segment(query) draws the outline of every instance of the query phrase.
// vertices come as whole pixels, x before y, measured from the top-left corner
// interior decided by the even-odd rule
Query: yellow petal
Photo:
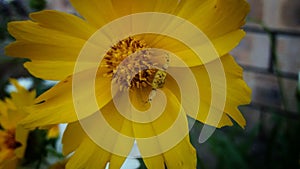
[[[188,67],[198,65],[204,64],[203,63],[190,47],[187,46],[178,40],[165,36],[160,35],[148,34],[145,34],[136,36],[138,38],[144,40],[149,47],[154,48],[162,49],[173,53],[183,61]],[[207,43],[203,44],[201,44],[194,46],[199,48],[201,49],[197,51],[201,51],[203,50],[207,51],[207,47],[205,45],[209,44]],[[174,61],[171,57],[170,60],[170,66],[182,66],[182,63],[181,65],[179,64],[173,63]]]
[[[111,154],[102,149],[98,146],[91,140],[89,138],[85,138],[80,145],[73,156],[71,157],[66,166],[67,169],[82,169],[87,168],[85,169],[91,168],[95,168],[104,169],[106,165],[109,161]]]
[[[54,138],[58,138],[59,134],[59,126],[57,125],[52,126],[49,130],[48,128],[47,138],[49,139]]]
[[[24,67],[28,69],[30,73],[36,77],[45,79],[50,80],[54,80],[54,81],[58,80],[62,80],[73,74],[75,62],[61,61],[35,61],[31,62],[26,62],[24,65]]]
[[[72,36],[75,37],[81,38],[85,40],[89,39],[90,37],[97,29],[93,27],[88,24],[83,20],[76,16],[62,12],[51,10],[43,10],[45,11],[37,12],[30,14],[30,18],[34,21],[38,23],[43,27],[59,31]]]
[[[81,0],[70,0],[73,6],[88,22],[89,23],[97,28],[99,28],[107,23],[113,19],[111,18],[116,18],[116,15],[114,9],[110,0],[102,0],[101,2],[97,0],[90,0],[88,3]]]
[[[90,138],[98,144],[104,149],[119,156],[128,156],[132,148],[134,142],[132,128],[132,123],[121,115],[118,111],[114,106],[114,102],[112,101],[101,109],[101,112],[97,112],[94,114],[84,119],[80,120],[76,126],[81,128]],[[110,160],[119,160],[118,156],[113,158]],[[66,141],[63,143],[67,145]],[[103,115],[103,117],[100,116]],[[70,129],[72,132],[71,128]]]
[[[75,62],[79,54],[81,49],[85,43],[85,41],[79,37],[72,36],[69,34],[55,30],[50,29],[43,27],[37,23],[30,21],[21,21],[17,22],[13,22],[9,23],[8,28],[9,32],[18,40],[5,48],[6,55],[17,57],[25,57],[29,58],[33,62],[26,63],[25,66],[32,74],[40,78],[52,80],[60,80],[65,78],[73,72]]]
[[[16,106],[10,98],[5,98],[5,100],[4,98],[7,109],[16,110],[17,110],[17,107]]]
[[[11,129],[15,127],[17,125],[15,123],[10,121],[7,114],[1,114],[0,118],[0,122],[1,126],[5,129]],[[7,111],[6,113],[8,113]]]
[[[152,122],[146,123],[133,123],[133,128],[135,136],[137,139],[137,144],[146,165],[150,168],[155,167],[160,168],[164,168],[164,163],[167,163],[168,167],[172,167],[180,165],[187,168],[194,168],[196,163],[195,164],[196,155],[191,145],[187,148],[186,144],[190,144],[185,142],[188,134],[188,126],[186,116],[186,114],[182,111],[181,106],[176,97],[172,92],[167,89],[163,88],[162,90],[165,94],[167,98],[167,103],[165,111],[158,118]],[[181,156],[176,155],[176,158],[173,162],[174,156],[176,150]],[[149,157],[150,154],[156,157]],[[184,140],[184,144],[180,143]],[[183,147],[186,149],[185,151]],[[173,163],[174,165],[170,164]]]
[[[11,98],[7,98],[6,97],[5,102],[1,102],[2,105],[3,103],[2,112],[3,110],[0,120],[2,127],[6,129],[15,129],[19,123],[27,114],[27,113],[24,109],[24,107],[33,105],[36,94],[35,91],[28,91],[18,83],[16,79],[10,79],[10,83],[16,87],[16,91],[12,92],[11,94]]]
[[[73,156],[70,159],[67,163],[66,168],[75,169],[80,169],[87,168],[85,169],[94,168],[105,168],[106,164],[110,162],[109,168],[112,169],[119,169],[122,165],[124,162],[126,158],[124,157],[117,156],[106,151],[96,144],[89,138],[85,137],[82,141],[80,145]]]
[[[189,43],[195,42],[192,46],[187,46],[183,43],[169,37],[156,35],[147,34],[136,36],[140,39],[143,39],[150,47],[155,48],[163,49],[172,52],[190,67],[201,65],[207,63],[220,57],[230,52],[233,48],[237,46],[241,39],[245,36],[245,32],[241,30],[238,30],[231,32],[216,38],[210,39],[202,37],[197,37],[203,39],[203,42],[198,44],[194,41],[195,36],[191,36],[191,39],[188,39]],[[173,60],[170,57],[170,66],[183,66],[181,65],[172,65]],[[196,55],[195,50],[199,52],[199,55]],[[188,38],[189,32],[186,33]],[[211,56],[210,58],[207,56]]]
[[[187,136],[178,144],[173,148],[165,153],[164,154],[165,162],[168,169],[186,168],[187,169],[191,168],[196,168],[197,161],[197,157],[196,152],[193,146],[191,145],[189,137]]]
[[[171,90],[183,104],[185,111],[188,115],[202,122],[212,125],[213,122],[205,121],[208,113],[210,109],[210,102],[206,103],[208,102],[205,101],[211,98],[211,94],[210,83],[208,80],[207,73],[205,69],[201,71],[197,70],[197,74],[202,77],[201,78],[201,85],[197,84],[199,92],[199,100],[195,98],[193,98],[197,96],[190,97],[192,96],[185,94],[182,95],[179,87],[176,80],[174,80],[171,76],[167,76],[165,83],[165,87]],[[188,79],[185,83],[185,80],[181,80],[183,81],[181,85],[181,91],[187,93],[191,93],[196,92],[193,87],[186,87],[190,85],[191,85],[189,80]],[[218,125],[220,125],[218,127],[229,125],[233,125],[229,117],[224,113],[221,117],[221,119]],[[170,71],[178,72],[177,75],[178,76],[180,75],[185,76],[185,74],[182,74],[182,69],[176,68],[170,68]],[[213,117],[210,118],[212,119],[218,119],[219,115],[211,114],[211,116],[216,115]],[[194,114],[197,113],[199,114]]]
[[[0,120],[2,116],[7,116],[7,109],[8,109],[5,103],[5,101],[4,103],[1,99],[0,102]]]
[[[242,128],[245,124],[245,120],[237,108],[240,105],[248,104],[250,101],[250,97],[251,91],[242,78],[242,69],[237,65],[232,56],[227,55],[220,58],[223,65],[226,77],[226,99],[225,106],[224,110],[220,110],[225,112],[221,117],[220,121],[216,127],[220,127],[233,124],[228,116],[234,119]],[[207,124],[215,126],[214,121],[207,121],[207,117],[210,107],[215,105],[211,105],[211,83],[207,72],[204,66],[199,66],[193,67],[191,69],[197,81],[199,91],[200,99],[200,103],[195,103],[192,99],[187,97],[181,99],[185,99],[190,104],[185,107],[186,112],[192,117],[198,120]],[[177,83],[169,77],[167,77],[165,86],[171,89],[176,96],[179,97],[181,96],[179,91],[177,87],[172,84]],[[199,110],[196,118],[191,112],[189,108],[195,105],[195,104],[199,104]],[[212,120],[218,120],[218,114],[210,114]],[[211,62],[210,64],[211,68],[219,62]],[[182,72],[178,67],[178,73]],[[213,78],[219,78],[217,77],[210,77]],[[213,84],[216,85],[221,85],[219,84]]]
[[[136,0],[126,0],[120,1],[116,0],[112,0],[112,3],[114,7],[116,12],[121,16],[124,16],[129,15],[134,13],[149,12],[156,12],[173,13],[177,7],[178,3],[177,1],[167,0],[163,1],[155,0],[146,0],[142,1]]]
[[[17,110],[8,110],[8,115],[6,116],[2,116],[0,120],[1,126],[6,129],[12,129],[16,128],[16,127],[19,123],[26,115],[23,111]]]
[[[0,100],[0,122],[1,126],[5,129],[9,129],[10,128],[10,124],[9,124],[7,116],[8,116],[8,109],[5,103],[6,102],[4,102]]]
[[[32,91],[28,91],[23,87],[19,85],[16,79],[10,79],[11,84],[12,84],[16,87],[17,91],[11,93],[11,99],[12,101],[17,107],[21,109],[22,107],[29,106],[34,104],[34,100],[36,96],[36,92],[34,90]]]
[[[143,138],[152,137],[160,134],[164,132],[174,125],[175,120],[179,120],[182,128],[183,129],[176,132],[180,133],[181,130],[183,133],[186,132],[187,126],[186,119],[184,118],[179,118],[182,112],[180,102],[179,104],[178,100],[174,94],[169,90],[165,88],[161,88],[162,92],[163,91],[166,96],[166,103],[165,108],[161,114],[154,121],[146,123],[133,123],[135,137],[139,138]],[[153,100],[158,99],[159,99],[158,102],[162,105],[164,101],[159,98],[159,96],[155,96]],[[149,118],[153,114],[148,114]],[[153,107],[157,107],[156,106],[153,102],[152,104],[154,104]],[[146,130],[149,129],[149,131]]]
[[[6,55],[13,56],[13,57],[28,58],[32,60],[30,61],[36,61],[34,60],[41,61],[39,60],[58,61],[71,61],[75,62],[78,55],[80,51],[83,46],[83,43],[70,43],[63,46],[59,43],[51,45],[39,43],[35,43],[23,41],[17,41],[12,43],[6,47]]]
[[[122,165],[123,165],[125,160],[126,160],[126,157],[119,156],[112,154],[109,164],[109,169],[120,169]]]
[[[122,116],[122,115],[116,108],[114,104],[114,101],[110,101],[108,104],[101,109],[101,112],[108,124],[118,132],[127,136],[132,137],[133,137],[133,134],[131,121],[130,121]],[[110,140],[113,141],[118,141],[116,140]],[[127,110],[123,110],[121,111],[125,111]],[[110,139],[109,137],[106,139]]]
[[[8,23],[8,30],[12,36],[13,36],[18,40],[26,41],[28,42],[46,44],[51,45],[55,45],[68,46],[71,44],[69,43],[78,44],[84,44],[85,40],[75,37],[69,35],[65,33],[43,27],[37,23],[30,21],[17,21],[13,22]]]
[[[185,0],[181,9],[178,14],[178,16],[187,19],[198,27],[210,38],[219,37],[227,33],[229,33],[238,29],[245,23],[245,18],[249,10],[249,4],[244,0],[201,0],[203,1],[195,0]]]
[[[236,30],[216,38],[210,39],[206,39],[209,41],[205,43],[192,46],[195,49],[201,51],[200,54],[202,54],[206,52],[204,51],[211,49],[205,45],[209,45],[216,53],[210,54],[212,53],[207,53],[205,56],[201,55],[195,55],[194,51],[193,51],[189,48],[184,48],[179,45],[174,46],[170,47],[171,52],[173,49],[177,50],[173,53],[178,56],[190,67],[197,66],[208,63],[214,60],[218,57],[224,56],[237,46],[241,40],[245,35],[245,32],[241,30]],[[213,57],[209,58],[206,57],[210,55]],[[199,56],[200,58],[202,60],[199,60]],[[161,41],[161,43],[165,42]],[[162,44],[162,46],[166,45]],[[175,44],[177,43],[172,43]]]
[[[63,161],[59,161],[53,164],[48,168],[50,169],[65,169],[66,165],[66,164],[69,159],[64,159]]]
[[[120,151],[126,151],[128,155],[131,150],[133,143],[133,141],[129,144],[124,143],[122,139],[118,139],[118,137],[112,136],[114,135],[102,125],[103,123],[98,124],[96,119],[100,117],[96,114],[94,115],[82,120],[81,122],[76,122],[69,124],[64,134],[63,139],[63,151],[66,155],[73,151],[77,148],[76,153],[82,153],[81,147],[85,146],[88,150],[88,146],[84,143],[86,139],[90,140],[89,137],[93,136],[91,139],[98,142],[99,145],[102,145],[97,138],[104,139],[107,141],[101,140],[109,144],[113,147],[110,151],[104,150],[94,143],[89,143],[95,145],[93,146],[98,147],[99,151],[91,154],[90,158],[99,158],[107,155],[108,154],[112,154],[105,159],[108,161],[102,161],[102,165],[109,161],[110,163],[109,168],[113,168],[118,169],[124,162],[125,158],[111,153],[113,153],[115,149],[120,149]],[[132,133],[131,123],[128,120],[124,121],[117,120],[121,118],[124,119],[122,116],[120,116],[116,110],[112,109],[111,105],[106,105],[102,110],[102,112],[108,122],[113,125],[111,127],[117,129],[119,133],[130,135],[133,135],[128,133]],[[85,164],[87,169],[88,167],[90,165]],[[77,158],[76,156],[71,158]],[[102,158],[97,160],[103,160]],[[99,165],[98,163],[94,165]],[[113,102],[110,103],[113,104]],[[100,127],[103,126],[103,128]]]
[[[241,30],[235,30],[237,31],[233,31],[217,38],[212,39],[212,42],[215,48],[220,56],[223,56],[230,52],[230,51],[238,45],[241,40],[245,35],[245,32]]]
[[[93,76],[94,70],[87,70],[76,74],[76,79],[80,79],[80,82],[73,84],[73,77],[69,77],[62,81],[52,88],[44,93],[36,99],[37,104],[33,106],[27,108],[27,112],[32,112],[23,120],[23,124],[28,128],[32,128],[40,126],[45,126],[54,124],[65,123],[73,122],[78,120],[89,116],[97,111],[104,106],[111,100],[112,96],[110,88],[111,84],[111,80],[102,76],[102,72],[97,72],[100,74]],[[87,88],[90,88],[95,85],[95,90],[89,90],[93,93],[87,92]],[[72,92],[76,87],[76,91]],[[95,77],[95,83],[94,83],[94,79]],[[76,107],[76,112],[75,109],[75,105]]]
[[[24,65],[25,69],[26,67],[30,73],[36,77],[48,80],[52,80],[57,81],[62,80],[75,73],[74,69],[76,64],[77,63],[73,61],[55,60],[47,60],[47,58],[44,59],[46,60],[40,59],[42,60],[32,60],[32,62],[26,62]],[[80,65],[86,67],[82,70],[85,70],[94,67],[96,63],[88,62],[82,63],[81,61]],[[41,54],[45,52],[41,51]],[[47,49],[47,48],[48,47],[44,48]]]
[[[149,96],[150,93],[152,89],[151,87],[147,87],[145,88],[134,88],[129,92],[130,98],[131,103],[132,103],[135,108],[141,111],[144,111],[148,109],[150,105],[151,104],[147,103]]]
[[[15,153],[18,158],[23,158],[24,156],[25,151],[27,146],[27,141],[29,133],[29,130],[26,129],[22,126],[18,125],[16,129],[16,134],[15,138],[20,144],[21,142],[21,147],[20,147],[15,150]]]
[[[17,41],[6,47],[6,54],[10,56],[19,57],[23,58],[23,57],[31,59],[31,62],[27,62],[23,65],[29,70],[29,72],[33,75],[40,78],[51,80],[61,80],[72,74],[74,70],[74,66],[76,62],[76,59],[80,52],[83,44],[77,44],[69,43],[69,45],[61,46],[59,42],[55,45],[43,44],[39,43],[34,43],[22,41]]]
[[[17,168],[19,165],[19,159],[16,157],[12,157],[14,158],[7,159],[4,161],[2,162],[4,163],[0,163],[0,168],[3,169],[17,169]],[[11,154],[13,152],[10,150],[4,150],[6,151],[10,151]],[[0,157],[1,159],[1,154]]]
[[[78,148],[80,144],[86,136],[85,132],[82,128],[79,122],[74,122],[68,124],[65,131],[64,132],[62,140],[63,148],[63,154],[66,155],[70,154],[72,152],[77,148]]]
[[[165,165],[164,158],[162,155],[158,155],[158,156],[149,157],[145,158],[143,158],[143,160],[145,164],[148,168],[163,169],[165,169]]]
[[[173,13],[177,7],[177,1],[169,0],[162,1],[154,0],[146,0],[142,1],[136,0],[126,0],[122,1],[110,0],[105,0],[99,1],[95,0],[91,0],[87,3],[80,0],[71,0],[72,4],[76,9],[89,23],[98,28],[99,28],[113,20],[123,16],[129,15],[133,13],[146,12],[164,12]]]

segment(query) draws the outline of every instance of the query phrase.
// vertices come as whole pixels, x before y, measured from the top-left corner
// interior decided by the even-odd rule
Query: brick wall
[[[248,17],[248,21],[245,27],[247,34],[238,47],[232,51],[232,53],[236,59],[245,69],[244,77],[253,91],[252,98],[252,106],[248,106],[245,114],[248,118],[257,120],[256,116],[260,116],[264,111],[261,110],[273,110],[270,112],[293,118],[299,118],[298,112],[299,110],[296,94],[298,79],[298,72],[300,72],[300,0],[248,0],[251,6],[251,11]],[[260,110],[261,111],[255,111],[252,109]],[[271,51],[273,47],[274,52]]]
[[[73,7],[71,5],[69,1],[70,0],[47,0],[48,2],[47,8],[49,9],[53,9],[61,11],[69,12],[70,13],[74,13],[75,11]]]
[[[250,13],[249,16],[253,19],[260,21],[263,21],[267,26],[278,29],[289,30],[300,30],[300,1],[298,0],[248,0],[252,8]]]

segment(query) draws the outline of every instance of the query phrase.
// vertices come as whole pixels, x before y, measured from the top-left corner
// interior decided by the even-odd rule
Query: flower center
[[[133,37],[129,37],[119,42],[110,49],[106,54],[104,58],[104,64],[101,65],[109,69],[105,76],[112,77],[112,81],[117,83],[120,90],[128,90],[132,88],[140,88],[151,87],[155,89],[163,87],[166,74],[165,70],[167,69],[168,59],[168,55],[164,52],[159,52],[152,49],[147,48],[146,43]]]
[[[7,130],[6,133],[5,138],[5,142],[4,142],[7,147],[7,148],[11,149],[15,149],[21,146],[21,143],[17,142],[15,138],[15,130]]]

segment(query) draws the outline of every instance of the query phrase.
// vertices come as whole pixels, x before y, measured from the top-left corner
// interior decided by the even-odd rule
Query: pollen
[[[167,69],[168,55],[164,52],[159,51],[149,48],[145,42],[137,39],[133,37],[129,37],[117,43],[117,44],[111,47],[111,49],[107,52],[101,65],[109,70],[103,75],[107,77],[111,77],[113,82],[119,86],[119,90],[129,90],[132,88],[144,88],[146,87],[159,88],[163,86],[166,75],[165,69]]]

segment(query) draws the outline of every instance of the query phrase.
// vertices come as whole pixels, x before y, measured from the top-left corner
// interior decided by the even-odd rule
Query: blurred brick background
[[[48,4],[47,3],[47,8],[51,9],[60,10],[58,11],[63,11],[67,12],[74,13],[74,10],[72,6],[70,5],[69,0],[47,0]]]
[[[290,117],[298,116],[298,108],[296,96],[298,76],[300,69],[300,0],[248,0],[251,6],[251,11],[248,17],[248,21],[245,27],[247,34],[245,38],[236,49],[235,48],[232,52],[236,59],[245,69],[244,77],[253,91],[252,98],[252,104],[256,109],[267,108],[272,109],[274,113],[278,113]],[[244,114],[248,116],[250,112]],[[275,52],[270,51],[273,48]],[[259,116],[257,112],[255,116]],[[269,30],[264,30],[264,27]],[[247,111],[255,112],[250,110]]]

